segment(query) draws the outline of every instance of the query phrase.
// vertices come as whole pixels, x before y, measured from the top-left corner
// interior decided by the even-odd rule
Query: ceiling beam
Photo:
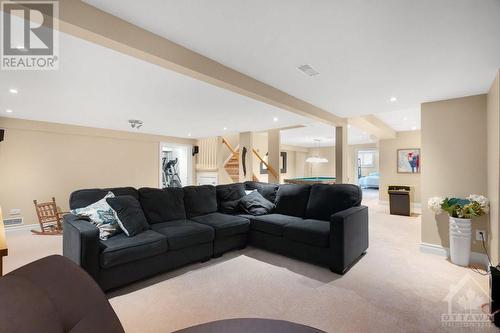
[[[368,115],[366,116],[356,117],[348,119],[348,124],[357,128],[380,140],[381,139],[392,139],[396,137],[396,131],[389,126],[377,117],[373,115]]]
[[[191,50],[112,15],[79,0],[65,0],[59,2],[59,30],[66,33],[157,65],[251,98],[309,118],[336,126],[346,125],[346,120],[331,113],[235,70]]]

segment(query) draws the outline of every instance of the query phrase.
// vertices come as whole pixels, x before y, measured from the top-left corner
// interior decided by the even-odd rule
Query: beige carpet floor
[[[168,332],[204,322],[235,317],[256,317],[288,320],[312,326],[330,332],[472,332],[496,332],[496,328],[443,328],[441,322],[441,315],[447,311],[447,304],[444,300],[452,284],[457,284],[467,273],[487,291],[488,279],[468,269],[453,265],[444,258],[419,252],[420,228],[420,216],[402,217],[389,215],[386,207],[377,204],[376,193],[367,191],[365,202],[370,208],[370,247],[367,254],[344,276],[333,274],[327,269],[254,248],[233,252],[203,264],[199,263],[140,282],[109,294],[110,301],[128,333]],[[24,264],[52,253],[61,253],[61,236],[31,236],[28,231],[8,232],[8,239],[10,255],[6,260],[6,272]]]

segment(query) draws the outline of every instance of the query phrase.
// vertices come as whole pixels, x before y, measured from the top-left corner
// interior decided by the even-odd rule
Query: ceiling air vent
[[[297,67],[298,70],[309,76],[314,76],[319,75],[319,72],[317,71],[311,66],[307,64],[305,64]]]
[[[5,228],[10,227],[18,226],[23,224],[23,219],[21,218],[13,218],[9,219],[5,219],[3,220]]]

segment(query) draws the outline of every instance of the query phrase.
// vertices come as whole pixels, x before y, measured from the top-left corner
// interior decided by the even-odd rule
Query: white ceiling
[[[302,147],[306,147],[310,148],[317,147],[318,145],[322,147],[335,145],[335,128],[323,123],[310,123],[303,127],[285,130],[280,131],[281,144]],[[348,144],[359,144],[372,143],[376,142],[370,135],[354,127],[349,127],[348,132]],[[320,140],[319,143],[314,140]]]
[[[186,0],[182,1],[166,0],[85,0],[91,4],[284,91],[341,116],[353,116],[417,108],[422,102],[486,92],[500,66],[500,0],[395,0],[373,1],[333,0],[252,0]],[[310,78],[298,71],[295,66],[309,64],[321,74]],[[397,103],[388,102],[391,96],[397,97]]]
[[[377,117],[392,128],[397,131],[401,131],[420,130],[421,126],[421,110],[419,105],[419,107],[408,109],[393,111],[384,112],[376,114]]]
[[[145,133],[184,137],[205,137],[252,130],[263,130],[306,123],[311,121],[297,115],[171,71],[65,34],[60,34],[60,68],[56,71],[2,71],[0,77],[0,116],[54,122],[120,130],[133,131],[128,124],[128,119],[139,119],[144,121],[144,125],[139,131]],[[19,90],[19,94],[13,95],[8,92],[11,87]],[[6,113],[5,109],[11,109],[13,113]],[[277,122],[272,121],[274,117],[278,118]]]

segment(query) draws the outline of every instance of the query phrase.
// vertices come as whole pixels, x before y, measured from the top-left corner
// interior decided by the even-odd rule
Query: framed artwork
[[[281,159],[280,162],[280,173],[286,173],[287,171],[287,152],[280,152]],[[268,172],[267,168],[263,162],[260,162],[260,173],[261,175],[266,174],[268,174]],[[268,153],[266,153],[266,161],[267,159]]]
[[[397,173],[420,173],[420,167],[421,163],[420,150],[419,148],[412,148],[408,149],[397,149]]]

